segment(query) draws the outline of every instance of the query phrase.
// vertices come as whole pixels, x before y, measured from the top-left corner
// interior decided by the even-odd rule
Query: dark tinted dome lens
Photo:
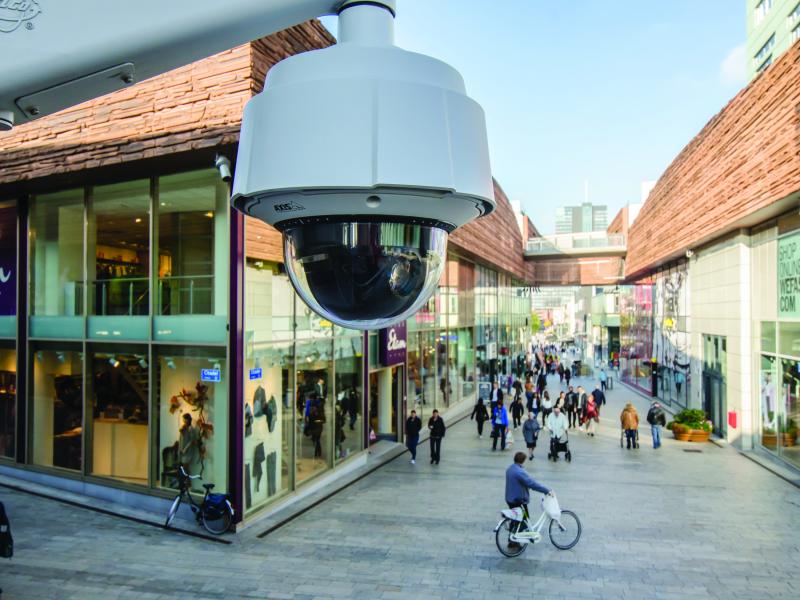
[[[284,231],[284,251],[287,268],[298,292],[306,303],[320,315],[342,326],[361,329],[381,328],[404,319],[416,312],[435,290],[445,263],[447,233],[440,228],[399,223],[320,223],[293,227]]]

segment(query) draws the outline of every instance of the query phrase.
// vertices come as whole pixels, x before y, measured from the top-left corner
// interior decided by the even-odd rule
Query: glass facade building
[[[423,418],[474,400],[493,378],[505,378],[515,370],[529,340],[530,301],[522,282],[496,269],[451,253],[437,291],[418,313],[396,328],[366,333],[340,328],[314,314],[295,293],[281,261],[264,259],[262,236],[279,237],[262,224],[242,217],[229,209],[229,188],[214,169],[199,169],[34,194],[0,203],[0,465],[167,498],[174,488],[178,464],[235,497],[245,518],[357,457],[364,461],[368,446],[382,441],[403,442],[406,413],[414,407]]]

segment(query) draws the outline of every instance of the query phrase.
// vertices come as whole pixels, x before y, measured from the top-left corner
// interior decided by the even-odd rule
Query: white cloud
[[[723,60],[720,66],[720,78],[723,83],[727,85],[744,85],[746,82],[746,49],[744,43],[733,48]]]

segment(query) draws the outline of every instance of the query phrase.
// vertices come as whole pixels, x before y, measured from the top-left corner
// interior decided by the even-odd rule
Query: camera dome
[[[283,231],[285,264],[295,288],[306,303],[321,316],[341,326],[363,330],[382,328],[407,318],[417,311],[428,299],[436,288],[445,265],[447,231],[439,226],[415,223],[384,222],[332,222],[304,223],[287,227]]]

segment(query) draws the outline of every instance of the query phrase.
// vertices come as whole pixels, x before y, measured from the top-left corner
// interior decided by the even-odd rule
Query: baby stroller
[[[638,450],[639,446],[639,432],[637,428],[635,431],[635,436],[633,442],[633,448]],[[622,449],[625,445],[625,429],[621,428],[620,437],[620,446]]]
[[[568,443],[568,435],[565,431],[561,438],[551,437],[550,442],[550,449],[548,453],[548,459],[552,459],[554,462],[558,460],[558,454],[564,451],[567,462],[571,462],[571,452]]]

